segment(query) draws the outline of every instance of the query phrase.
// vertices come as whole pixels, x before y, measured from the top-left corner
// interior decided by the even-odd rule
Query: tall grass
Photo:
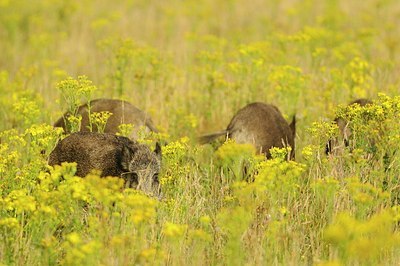
[[[142,265],[244,265],[396,265],[400,259],[399,156],[400,126],[399,69],[400,65],[399,2],[392,0],[345,1],[341,0],[297,0],[149,1],[80,1],[44,0],[35,2],[0,0],[0,259],[0,263],[23,265],[63,264],[72,265]],[[121,181],[114,178],[100,178],[94,173],[85,178],[74,177],[76,166],[72,163],[51,169],[46,162],[49,154],[63,133],[51,126],[64,112],[97,97],[113,97],[127,100],[150,114],[161,133],[140,138],[150,145],[161,138],[164,142],[161,181],[164,199],[158,202],[134,190],[121,190]],[[224,129],[237,109],[255,100],[276,104],[288,120],[297,115],[296,162],[285,162],[285,151],[273,150],[274,159],[265,161],[249,146],[226,142],[216,151],[212,145],[199,146],[196,142],[196,135]],[[331,122],[336,116],[352,121],[350,145],[334,155],[325,156],[325,145],[330,138],[340,138],[337,126]],[[365,107],[346,107],[347,103],[359,97],[372,98],[375,104]],[[79,129],[79,117],[72,117],[71,125]]]

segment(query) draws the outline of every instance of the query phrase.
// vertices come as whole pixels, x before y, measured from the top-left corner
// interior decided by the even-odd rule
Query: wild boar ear
[[[292,121],[290,125],[289,125],[292,132],[293,139],[294,137],[295,139],[296,131],[296,115],[293,115]]]
[[[160,142],[156,142],[156,146],[154,151],[157,156],[161,159],[161,153],[162,155],[161,147],[159,143]]]
[[[129,165],[131,161],[133,154],[132,150],[128,148],[128,147],[124,145],[122,148],[121,155],[121,161],[120,159],[122,169],[128,171],[129,171]]]

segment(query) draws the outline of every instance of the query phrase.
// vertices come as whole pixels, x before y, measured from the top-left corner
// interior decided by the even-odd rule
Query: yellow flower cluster
[[[94,112],[90,113],[90,123],[96,125],[98,132],[103,133],[108,120],[112,115],[112,113],[107,111],[103,111],[105,112]]]
[[[375,261],[384,253],[396,249],[400,246],[400,237],[399,233],[393,233],[393,214],[391,210],[386,210],[372,216],[371,218],[365,221],[357,220],[347,213],[340,213],[332,224],[326,228],[324,236],[325,240],[329,243],[331,243],[339,250],[339,255],[343,262],[354,262],[357,258],[361,261],[367,261],[371,262]]]
[[[176,239],[182,238],[186,232],[188,228],[188,225],[183,224],[175,224],[170,222],[166,222],[163,227],[163,231],[162,231],[165,236],[169,238]]]

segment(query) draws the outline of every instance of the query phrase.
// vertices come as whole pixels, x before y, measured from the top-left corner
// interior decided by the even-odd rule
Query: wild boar
[[[350,121],[348,121],[344,119],[339,117],[338,119],[338,117],[334,119],[334,121],[338,126],[339,130],[339,138],[334,138],[327,141],[325,152],[328,156],[328,154],[334,153],[335,150],[339,149],[344,146],[347,147],[349,146],[349,140],[352,134],[350,127]],[[348,104],[348,106],[351,106],[356,104],[361,106],[365,106],[369,104],[372,104],[372,101],[368,99],[362,98],[355,100]],[[343,146],[340,142],[339,139],[343,139]]]
[[[77,162],[77,176],[84,177],[93,170],[101,170],[101,177],[108,176],[114,176],[124,178],[126,187],[139,189],[150,195],[160,196],[158,175],[160,171],[161,157],[161,148],[157,143],[154,151],[152,151],[146,146],[124,137],[106,133],[84,132],[78,132],[72,134],[58,142],[54,150],[50,153],[48,164],[52,166],[61,164],[63,162]]]
[[[276,106],[259,102],[255,102],[247,105],[236,113],[225,130],[200,137],[199,142],[202,144],[208,143],[221,136],[224,135],[228,138],[234,139],[237,143],[249,143],[254,145],[257,151],[266,155],[267,159],[271,159],[270,148],[274,147],[283,148],[289,146],[292,148],[289,158],[294,160],[295,154],[294,150],[295,146],[295,128],[296,120],[294,116],[290,126]]]
[[[90,113],[107,111],[112,113],[106,124],[104,131],[106,133],[111,133],[115,134],[119,131],[118,126],[122,124],[134,124],[133,133],[129,136],[132,139],[137,139],[138,132],[143,125],[146,132],[158,132],[154,125],[152,120],[149,115],[136,107],[130,103],[126,101],[114,99],[97,99],[90,101]],[[79,131],[86,132],[90,131],[88,127],[89,125],[89,114],[88,103],[79,106],[75,115],[82,115],[81,127]],[[62,127],[66,133],[70,133],[66,125],[65,121],[70,113],[66,112],[63,116],[56,121],[54,125],[56,127]],[[93,132],[98,132],[96,125],[93,125]]]

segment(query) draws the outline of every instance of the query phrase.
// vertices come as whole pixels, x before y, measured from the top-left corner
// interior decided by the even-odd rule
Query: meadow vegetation
[[[336,0],[224,0],[218,1],[72,0],[0,1],[0,264],[9,265],[367,265],[398,265],[400,258],[400,122],[400,3],[396,0],[370,0],[358,1]],[[139,141],[154,147],[156,140],[164,142],[160,180],[164,197],[161,202],[133,189],[122,189],[122,179],[100,178],[95,172],[84,178],[75,177],[76,164],[68,163],[52,168],[47,165],[48,155],[64,133],[51,125],[65,112],[98,97],[125,99],[150,114],[160,133],[140,134]],[[297,114],[296,161],[286,161],[286,150],[272,149],[273,159],[266,161],[249,145],[241,145],[228,141],[216,150],[213,145],[197,145],[196,136],[223,129],[237,110],[255,100],[277,105],[288,121]],[[330,138],[340,137],[337,125],[331,122],[336,116],[352,121],[350,145],[336,154],[325,155],[325,145]],[[347,107],[347,103],[361,96],[373,99],[374,105]],[[109,113],[92,116],[92,123],[103,129]],[[79,116],[69,120],[72,131],[80,129]],[[133,127],[123,124],[120,134],[128,136]]]

